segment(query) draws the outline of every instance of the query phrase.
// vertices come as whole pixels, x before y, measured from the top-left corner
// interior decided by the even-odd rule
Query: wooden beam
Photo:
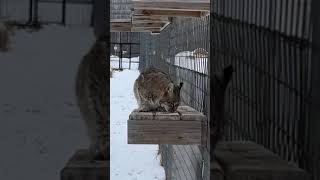
[[[131,30],[132,24],[130,19],[111,19],[110,22],[110,26],[111,32],[130,32]]]
[[[179,106],[177,112],[173,113],[157,112],[155,114],[151,112],[142,112],[134,111],[130,114],[128,122],[128,144],[201,144],[201,138],[202,124],[207,118],[201,113],[188,106]]]
[[[132,27],[132,31],[138,32],[136,31],[142,32],[146,32],[144,31],[150,32],[154,32],[152,31],[158,32],[159,31],[160,33],[161,28],[151,27]]]
[[[170,23],[171,22],[167,22],[161,29],[160,31],[164,30]]]
[[[134,11],[134,15],[139,15],[147,17],[149,16],[154,17],[182,17],[203,17],[209,15],[209,11],[191,11],[173,10],[155,10],[139,9],[135,9]]]
[[[135,14],[134,12],[133,16],[133,21],[138,20],[145,20],[160,21],[169,21],[168,17],[157,16],[153,16],[141,14]],[[136,10],[133,11],[135,12]]]
[[[134,9],[138,9],[157,10],[176,10],[195,11],[210,11],[210,1],[208,0],[133,0],[133,5]]]
[[[167,24],[168,23],[147,23],[133,22],[132,26],[135,27],[152,27],[161,28]]]

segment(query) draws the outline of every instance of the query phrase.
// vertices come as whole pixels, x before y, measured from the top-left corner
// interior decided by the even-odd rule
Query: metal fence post
[[[66,0],[63,0],[62,3],[62,24],[65,25],[66,25]]]

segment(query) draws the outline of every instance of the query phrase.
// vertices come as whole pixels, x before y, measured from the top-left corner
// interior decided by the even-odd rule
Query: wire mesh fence
[[[312,68],[312,48],[311,0],[298,0],[292,1],[282,0],[278,1],[272,0],[265,1],[249,0],[240,0],[235,2],[219,0],[214,0],[212,4],[211,25],[211,61],[212,69],[215,70],[227,64],[232,64],[236,70],[233,80],[227,93],[227,105],[229,112],[228,124],[225,128],[226,140],[250,140],[263,145],[274,152],[280,155],[283,159],[297,163],[302,168],[311,173],[314,179],[319,179],[320,162],[319,157],[319,143],[311,130],[312,123],[316,120],[311,118],[311,109],[318,105],[310,102],[313,83]]]
[[[175,83],[184,82],[181,92],[181,97],[182,103],[186,104],[205,114],[209,113],[207,105],[209,100],[208,95],[208,68],[207,64],[209,56],[209,17],[203,18],[174,18],[169,26],[158,35],[142,34],[140,47],[141,51],[140,66],[140,71],[150,67],[155,67],[160,69],[169,74],[172,79]],[[167,179],[177,179],[186,180],[205,179],[209,178],[208,170],[209,166],[207,148],[201,146],[171,145],[162,145],[160,149],[162,153],[162,160],[166,171]]]
[[[112,68],[119,69],[138,69],[139,64],[140,48],[140,33],[124,32],[112,32],[111,34],[111,38],[110,42],[111,46],[110,48],[111,56],[111,61]]]
[[[208,60],[210,51],[210,74],[220,71],[224,67],[230,64],[236,69],[226,95],[227,124],[224,129],[226,140],[250,140],[262,145],[276,153],[283,159],[297,164],[311,174],[314,180],[320,179],[320,147],[319,138],[314,135],[319,127],[317,122],[320,100],[315,89],[317,88],[317,70],[313,65],[319,61],[313,57],[320,52],[315,51],[312,44],[316,39],[312,36],[320,32],[312,32],[315,21],[311,15],[315,10],[312,6],[312,0],[266,0],[262,1],[256,0],[216,0],[211,2],[211,16],[204,18],[174,18],[172,23],[160,35],[154,36],[146,34],[141,36],[141,57],[140,70],[153,66],[161,69],[170,74],[173,80],[177,82],[181,81],[185,82],[181,96],[183,102],[208,115],[208,82]],[[208,168],[207,159],[207,150],[199,147],[199,154],[185,150],[179,146],[161,145],[168,179],[185,179],[189,174],[194,179],[204,179],[209,178],[203,169]],[[188,154],[187,158],[182,154]]]

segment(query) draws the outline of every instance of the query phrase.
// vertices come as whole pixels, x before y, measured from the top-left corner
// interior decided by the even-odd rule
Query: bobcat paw
[[[165,108],[163,107],[159,107],[155,109],[157,110],[155,111],[160,112],[167,112]]]
[[[146,108],[138,108],[138,112],[149,112],[150,110]]]

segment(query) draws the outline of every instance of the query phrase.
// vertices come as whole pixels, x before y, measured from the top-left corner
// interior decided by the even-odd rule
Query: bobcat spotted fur
[[[88,53],[84,57],[78,68],[78,72],[76,78],[76,95],[79,108],[86,125],[88,134],[90,141],[90,145],[89,149],[93,160],[104,160],[109,159],[109,155],[108,150],[109,143],[107,142],[109,138],[109,117],[107,114],[107,104],[109,97],[107,91],[107,86],[108,70],[106,59],[106,44],[98,39]]]
[[[163,111],[172,112],[176,111],[180,103],[180,91],[183,85],[183,82],[178,85],[174,84],[170,78],[169,75],[156,68],[150,68],[145,71],[141,73],[134,83],[134,94],[137,101],[139,107],[138,111]]]

